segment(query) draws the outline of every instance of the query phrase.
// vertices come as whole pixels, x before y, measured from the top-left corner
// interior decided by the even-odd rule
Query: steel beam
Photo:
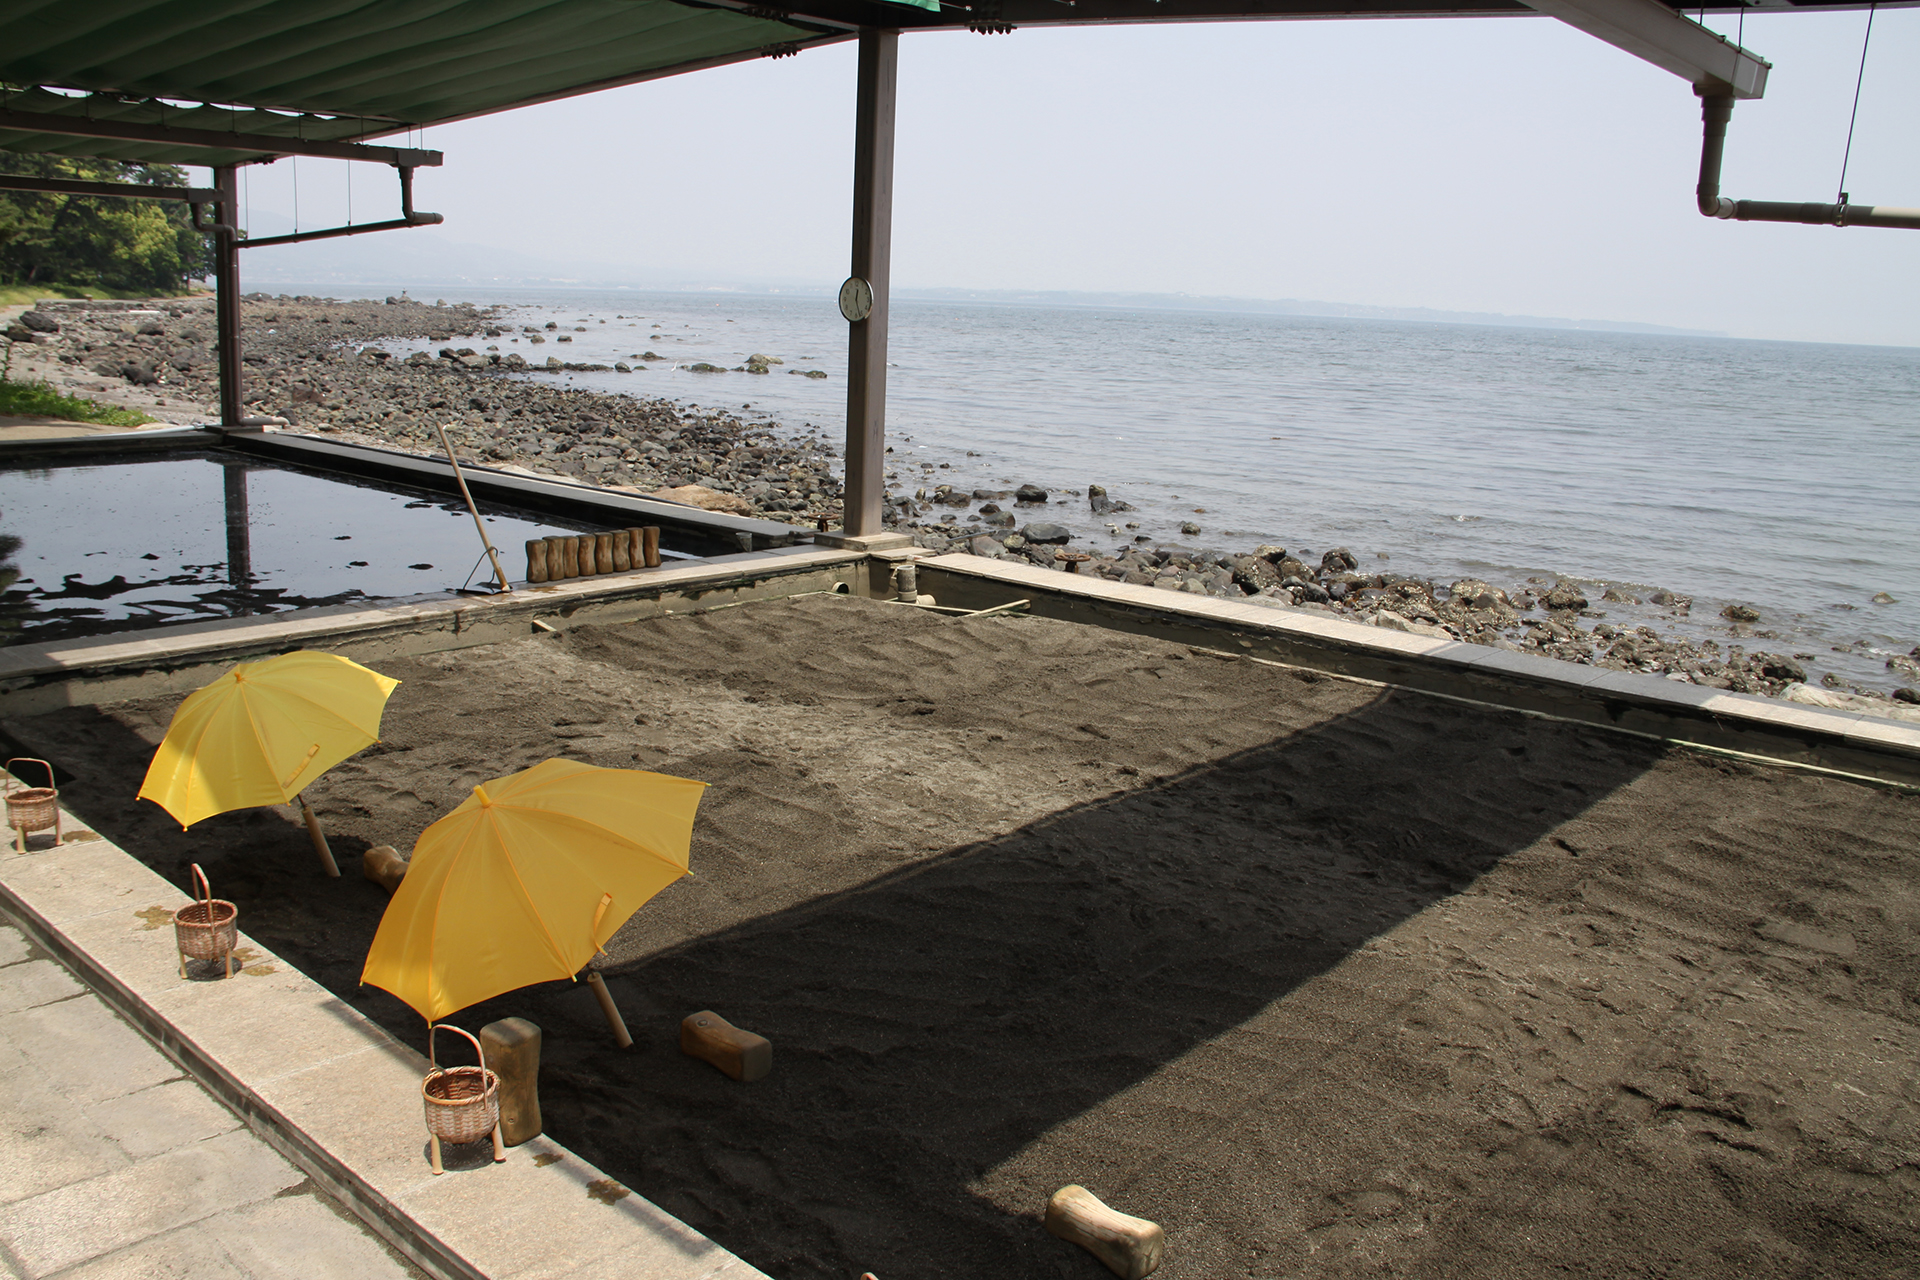
[[[136,142],[147,142],[221,151],[259,151],[266,157],[295,156],[370,161],[406,167],[429,167],[443,164],[443,154],[439,151],[212,130],[181,128],[159,125],[0,109],[0,129],[35,133]]]
[[[1763,95],[1770,64],[1656,0],[1526,0],[1528,5],[1676,75],[1705,91],[1756,100]]]
[[[870,284],[873,304],[866,318],[850,323],[843,532],[855,537],[881,534],[885,465],[885,429],[891,229],[899,31],[864,27],[858,37],[851,275]]]
[[[219,197],[214,189],[187,187],[99,182],[0,174],[0,190],[11,190],[87,196],[168,199],[198,204],[214,203]]]
[[[237,230],[238,194],[237,166],[227,165],[214,169],[220,212],[212,234],[215,258],[217,345],[221,421],[228,427],[242,426],[242,386],[238,236]]]

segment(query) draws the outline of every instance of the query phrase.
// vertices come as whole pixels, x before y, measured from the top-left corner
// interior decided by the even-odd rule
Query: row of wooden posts
[[[531,584],[644,568],[655,568],[661,564],[659,527],[636,527],[605,533],[527,540],[526,547],[528,568],[525,580]]]

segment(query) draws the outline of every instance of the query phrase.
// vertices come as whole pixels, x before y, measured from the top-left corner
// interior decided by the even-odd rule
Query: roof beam
[[[0,175],[0,190],[28,191],[70,195],[169,199],[201,204],[212,204],[219,200],[219,191],[209,188],[95,182],[14,175]]]
[[[264,134],[183,128],[55,114],[17,111],[0,108],[0,129],[34,133],[136,142],[150,142],[217,151],[259,151],[263,157],[296,156],[369,161],[407,168],[440,166],[444,155],[438,151],[286,137]]]
[[[1729,94],[1735,98],[1758,99],[1763,95],[1770,64],[1656,0],[1525,0],[1528,5],[1676,75],[1707,92]]]

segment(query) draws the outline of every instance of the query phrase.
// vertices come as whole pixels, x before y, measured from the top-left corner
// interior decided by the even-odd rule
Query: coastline
[[[615,365],[564,359],[576,327],[511,325],[500,307],[427,305],[404,297],[352,302],[255,294],[244,299],[248,411],[282,418],[293,429],[422,454],[438,449],[428,420],[443,421],[463,459],[644,493],[672,495],[714,509],[781,520],[813,530],[838,525],[840,485],[832,472],[837,451],[824,431],[792,431],[770,416],[649,396],[640,372],[659,357],[649,349]],[[1023,560],[1043,567],[1274,607],[1318,610],[1383,627],[1706,685],[1920,721],[1920,646],[1886,659],[1886,688],[1825,671],[1813,642],[1750,606],[1729,603],[1717,617],[1693,618],[1693,598],[1676,592],[1593,591],[1572,580],[1535,577],[1506,584],[1467,576],[1448,581],[1394,573],[1388,550],[1254,546],[1222,551],[1153,539],[1129,521],[1126,497],[1099,489],[970,488],[930,482],[950,465],[914,453],[888,471],[886,524],[928,549]],[[178,420],[211,411],[214,394],[210,307],[203,299],[167,299],[147,306],[48,303],[44,313],[67,323],[16,353],[16,376],[36,369],[63,388]],[[635,387],[624,395],[578,389],[515,375],[529,371],[632,374]],[[1097,519],[1118,546],[1104,550],[1059,522],[1066,503],[1076,504],[1075,524]],[[738,385],[722,378],[737,371],[696,364],[730,398]],[[502,340],[520,339],[535,358],[501,350]],[[391,347],[417,343],[428,347],[403,356]]]

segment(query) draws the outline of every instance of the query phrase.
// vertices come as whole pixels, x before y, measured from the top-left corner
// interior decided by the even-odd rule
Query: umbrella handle
[[[298,799],[309,835],[326,874],[331,877],[338,878],[340,873],[325,835],[316,816],[302,794]]]

